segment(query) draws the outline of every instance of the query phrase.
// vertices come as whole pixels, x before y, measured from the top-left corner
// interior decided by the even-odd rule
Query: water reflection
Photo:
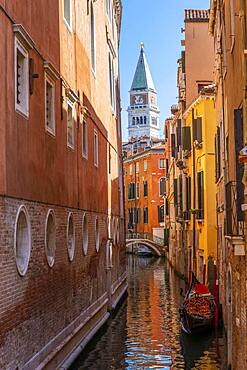
[[[158,260],[154,258],[141,258],[129,256],[128,264],[129,296],[117,313],[103,329],[101,334],[90,345],[85,352],[76,362],[72,368],[89,370],[96,369],[194,369],[225,369],[225,346],[222,337],[217,341],[212,334],[202,335],[192,338],[180,332],[178,316],[178,309],[181,302],[180,289],[185,289],[184,284],[174,273],[172,269],[165,264],[164,260]]]

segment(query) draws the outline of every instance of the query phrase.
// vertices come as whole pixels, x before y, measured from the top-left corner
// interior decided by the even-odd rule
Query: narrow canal
[[[217,341],[214,333],[199,335],[193,338],[181,333],[178,316],[178,309],[181,301],[180,290],[184,283],[175,275],[173,271],[162,259],[148,258],[142,258],[134,256],[128,256],[128,273],[129,293],[128,298],[124,301],[115,315],[105,326],[94,340],[89,344],[84,352],[73,365],[72,369],[94,370],[126,369],[130,370],[147,369],[227,369],[225,362],[226,357],[224,340],[221,336]]]

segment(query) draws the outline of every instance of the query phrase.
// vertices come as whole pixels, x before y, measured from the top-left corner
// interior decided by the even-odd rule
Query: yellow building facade
[[[201,282],[203,278],[204,264],[206,269],[206,282],[212,286],[214,269],[214,264],[217,259],[217,234],[216,203],[215,164],[215,130],[216,124],[214,92],[209,93],[201,93],[197,99],[189,106],[184,115],[183,139],[184,147],[184,158],[186,158],[186,165],[183,171],[185,176],[184,180],[186,188],[186,196],[184,200],[184,208],[188,214],[187,220],[185,225],[188,257],[188,269],[193,270]]]

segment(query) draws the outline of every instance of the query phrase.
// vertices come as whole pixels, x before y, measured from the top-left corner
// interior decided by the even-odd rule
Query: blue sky
[[[184,11],[185,8],[203,9],[209,8],[210,0],[122,0],[123,6],[123,12],[120,51],[121,96],[122,102],[122,117],[123,139],[127,139],[127,114],[126,110],[129,102],[129,96],[128,92],[130,88],[139,55],[140,47],[140,43],[143,41],[145,45],[145,51],[158,95],[158,102],[161,113],[161,127],[162,129],[164,119],[170,115],[170,109],[171,105],[177,102],[176,76],[177,66],[177,60],[180,56],[181,46],[180,40],[185,36],[181,32],[181,27],[183,27]]]

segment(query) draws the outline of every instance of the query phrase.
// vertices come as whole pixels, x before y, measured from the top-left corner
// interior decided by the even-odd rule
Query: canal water
[[[168,264],[162,259],[128,256],[128,281],[129,287],[127,299],[123,302],[116,313],[87,347],[84,352],[73,365],[72,369],[94,370],[129,369],[127,370],[149,369],[226,369],[226,358],[225,341],[223,337],[216,338],[214,333],[200,335],[191,337],[181,333],[178,314],[178,309],[181,302],[180,288],[185,289],[184,284],[175,274]]]

